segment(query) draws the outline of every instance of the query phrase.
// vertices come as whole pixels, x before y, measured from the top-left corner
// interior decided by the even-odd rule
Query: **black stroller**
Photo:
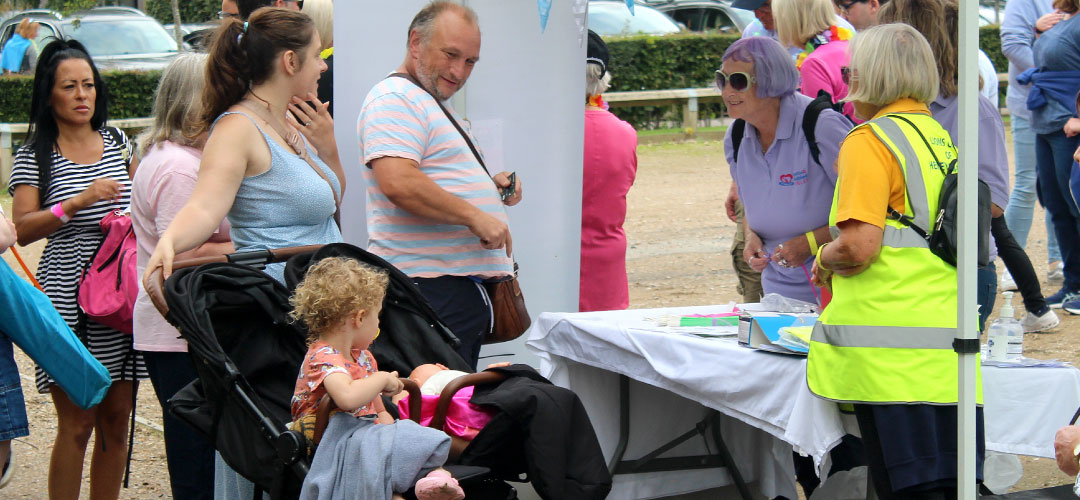
[[[218,258],[198,259],[175,263],[175,272],[161,291],[152,285],[148,291],[157,306],[187,341],[199,378],[170,399],[170,411],[206,435],[230,466],[276,500],[296,498],[311,461],[304,436],[288,429],[291,396],[306,347],[306,333],[302,326],[289,320],[289,290],[256,268],[288,259],[284,277],[290,288],[296,287],[310,265],[330,255],[352,258],[387,271],[390,281],[379,322],[384,331],[370,348],[383,370],[406,374],[422,363],[440,363],[454,370],[472,371],[454,349],[458,341],[442,323],[407,276],[382,259],[350,244],[327,245],[241,253]],[[502,418],[487,426],[462,456],[462,465],[447,465],[471,498],[514,499],[517,493],[504,480],[525,481],[531,468],[521,445],[508,444],[525,442],[513,418]],[[500,382],[507,376],[485,371],[455,380],[446,390],[430,426],[441,429],[449,399],[460,386]],[[586,484],[600,484],[588,498],[602,498],[611,485],[602,457],[588,468],[603,475],[592,474]],[[599,455],[599,447],[586,416],[582,428],[590,441],[569,437],[565,448],[592,449]],[[421,415],[419,389],[411,380],[402,379],[410,395],[410,415],[417,421]],[[316,423],[316,440],[325,427],[327,416]],[[550,407],[562,420],[563,408]]]
[[[176,263],[175,272],[161,289],[148,290],[156,305],[187,341],[199,379],[177,393],[169,402],[171,412],[207,436],[228,464],[275,500],[297,498],[311,459],[303,435],[286,427],[291,420],[290,401],[303,356],[307,350],[305,329],[290,320],[289,290],[258,269],[268,263],[279,262],[294,256],[307,263],[318,245],[269,251],[247,252],[216,258],[194,259]],[[406,360],[441,363],[456,369],[466,368],[465,362],[451,347],[455,339],[417,292],[393,275],[381,317],[384,327],[408,327],[412,335],[405,341],[398,335],[382,335],[372,350],[386,369],[412,371]],[[511,487],[500,481],[501,488],[486,477],[486,468],[466,467],[450,471],[462,481],[463,487],[506,492],[489,498],[516,498]],[[417,407],[410,413],[419,417],[419,391],[415,383],[406,384]],[[388,264],[370,261],[372,265],[401,273]]]

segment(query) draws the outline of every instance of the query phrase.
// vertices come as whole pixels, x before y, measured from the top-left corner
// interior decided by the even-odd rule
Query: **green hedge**
[[[102,74],[111,96],[109,107],[109,117],[113,119],[147,117],[151,115],[153,98],[161,72],[106,72]],[[0,78],[0,122],[15,123],[24,123],[28,121],[33,78],[29,76],[9,76]]]
[[[201,23],[217,19],[217,14],[221,6],[220,0],[184,0],[179,2],[179,7],[182,24]],[[163,24],[170,24],[174,23],[170,0],[147,0],[146,12]]]
[[[608,40],[613,78],[611,91],[652,90],[711,86],[720,65],[720,58],[729,45],[737,40],[739,36],[710,34],[688,33],[662,37],[640,36],[613,38]],[[112,72],[104,74],[111,94],[110,111],[111,118],[145,117],[150,115],[159,72]],[[21,76],[0,78],[0,122],[25,122],[28,114],[32,78]],[[681,121],[680,110],[675,107],[615,108],[616,114],[640,129],[654,128],[664,121]],[[980,45],[990,58],[999,72],[1007,71],[1007,61],[1001,52],[998,26],[980,27]],[[703,104],[699,109],[699,116],[704,119],[718,116],[722,111],[722,104]],[[186,10],[204,4],[205,0],[182,2]],[[168,5],[168,0],[151,0],[148,10],[152,10],[157,3]],[[1004,99],[1004,86],[1000,94]]]
[[[653,90],[711,86],[725,50],[738,39],[739,35],[687,33],[660,37],[648,36],[614,37],[607,39],[611,60],[610,70],[613,76],[611,91]],[[681,110],[674,106],[664,107],[648,107],[616,108],[612,112],[640,129],[656,128],[663,121],[681,121]],[[980,46],[992,60],[998,72],[1007,71],[1007,61],[1001,52],[998,25],[980,27]],[[699,106],[699,117],[703,119],[717,117],[722,110],[722,104],[708,104]],[[1004,87],[1000,93],[1004,98]]]

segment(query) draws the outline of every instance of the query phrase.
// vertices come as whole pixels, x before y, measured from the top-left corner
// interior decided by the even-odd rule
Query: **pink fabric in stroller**
[[[446,423],[443,430],[452,435],[470,441],[475,438],[477,434],[493,417],[495,410],[490,410],[470,403],[474,388],[470,386],[459,390],[453,397],[447,412]],[[439,398],[437,395],[421,395],[422,400],[420,426],[428,426],[433,418]],[[410,418],[408,404],[410,395],[397,402],[400,415],[402,420]]]

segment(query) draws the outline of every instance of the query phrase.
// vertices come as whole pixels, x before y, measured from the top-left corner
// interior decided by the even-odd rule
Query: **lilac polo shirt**
[[[979,113],[978,178],[986,183],[990,190],[992,202],[1004,210],[1008,203],[1010,192],[1008,158],[1005,143],[1005,133],[1002,119],[996,105],[980,94],[979,99]],[[958,116],[959,106],[956,96],[942,97],[939,93],[939,97],[928,106],[933,116],[949,134],[959,149],[958,138]],[[992,261],[997,255],[996,244],[991,238],[990,257]]]
[[[746,224],[763,239],[765,252],[771,255],[775,246],[813,229],[827,225],[837,174],[835,166],[841,142],[852,127],[843,115],[827,109],[819,115],[815,130],[821,165],[814,162],[801,126],[805,110],[812,99],[799,93],[793,93],[781,98],[776,135],[767,152],[763,153],[757,130],[748,122],[740,145],[738,164],[733,161],[730,128],[724,143],[725,155],[745,210]],[[762,286],[765,293],[776,293],[787,297],[814,303],[816,298],[806,275],[813,261],[813,256],[806,261],[806,272],[802,267],[784,268],[771,261],[762,274]]]

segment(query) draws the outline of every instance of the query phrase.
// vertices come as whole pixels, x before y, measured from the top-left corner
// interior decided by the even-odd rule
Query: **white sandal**
[[[2,471],[0,471],[0,489],[4,488],[10,481],[14,471],[12,456],[14,454],[9,451],[9,455],[5,463],[4,463]]]

